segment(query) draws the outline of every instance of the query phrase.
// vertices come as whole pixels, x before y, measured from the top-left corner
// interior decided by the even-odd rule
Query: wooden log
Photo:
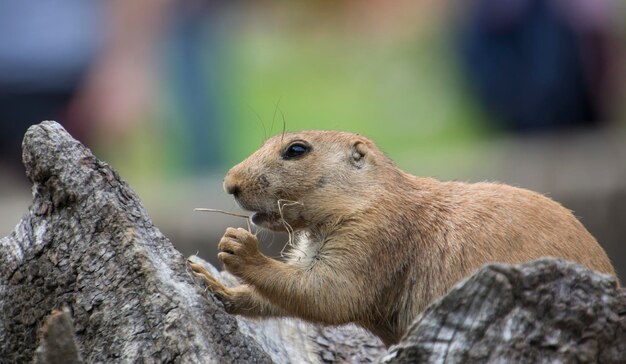
[[[237,361],[267,363],[272,361],[255,340],[241,333],[234,317],[224,312],[220,304],[196,281],[182,256],[152,223],[138,197],[107,164],[97,160],[90,151],[74,139],[56,122],[44,122],[27,130],[23,145],[23,159],[27,174],[33,184],[33,205],[12,234],[0,240],[0,360],[9,363],[32,361],[37,344],[37,333],[47,315],[55,309],[67,306],[73,316],[76,339],[82,358],[87,362],[228,362]]]
[[[626,363],[626,291],[617,287],[616,278],[589,270],[573,263],[550,259],[543,259],[517,266],[505,265],[488,265],[450,291],[447,295],[435,302],[416,320],[400,343],[394,347],[382,358],[381,363],[615,363]]]

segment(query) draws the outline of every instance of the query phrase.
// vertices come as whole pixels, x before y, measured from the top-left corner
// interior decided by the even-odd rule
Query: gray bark
[[[617,287],[613,278],[561,261],[543,260],[519,266],[492,265],[484,268],[454,288],[417,319],[400,343],[386,352],[379,341],[369,333],[352,325],[334,328],[320,327],[292,319],[253,320],[228,315],[220,304],[191,273],[184,258],[152,223],[137,196],[106,163],[97,160],[90,151],[73,139],[55,122],[44,122],[30,128],[24,140],[23,157],[27,175],[33,183],[33,203],[12,234],[0,240],[0,363],[27,362],[33,360],[38,363],[155,362],[207,363],[214,362],[342,362],[365,363],[379,360],[386,363],[423,362],[626,362],[626,293]],[[229,285],[237,283],[233,277],[219,271],[197,257],[193,257]]]
[[[183,257],[152,223],[136,195],[107,164],[97,160],[90,151],[69,136],[58,123],[44,122],[29,129],[23,143],[23,159],[27,174],[33,185],[33,204],[13,233],[0,241],[0,355],[3,363],[26,362],[32,360],[37,343],[37,331],[52,310],[67,306],[72,314],[80,353],[86,362],[222,362],[226,361],[271,362],[270,358],[254,340],[240,332],[235,318],[225,313],[220,304],[195,281]]]
[[[626,291],[617,287],[616,280],[612,277],[588,270],[572,263],[550,259],[545,259],[517,266],[503,265],[488,265],[450,291],[447,295],[434,303],[415,321],[399,345],[391,348],[380,362],[384,363],[486,363],[626,363]]]

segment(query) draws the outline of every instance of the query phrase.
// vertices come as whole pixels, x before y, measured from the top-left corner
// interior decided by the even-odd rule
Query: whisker
[[[283,109],[279,109],[279,111],[281,115],[283,123],[283,127],[281,139],[281,143],[283,142],[286,130],[286,119],[284,114],[282,110]]]
[[[262,119],[258,112],[254,109],[251,105],[247,104],[248,108],[254,113],[261,124],[264,132],[264,142],[267,140],[268,136],[266,128]],[[270,132],[271,134],[271,129]]]
[[[272,133],[275,120],[277,113],[278,108],[279,110],[279,105],[281,101],[282,97],[282,95],[275,104],[274,115],[273,113],[272,123],[270,129],[270,134]]]

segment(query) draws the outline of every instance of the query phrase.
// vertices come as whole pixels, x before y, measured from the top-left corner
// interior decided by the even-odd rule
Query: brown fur
[[[285,263],[260,254],[256,237],[243,229],[228,229],[219,244],[219,256],[228,271],[240,278],[245,284],[233,289],[225,288],[198,265],[193,266],[225,304],[228,312],[250,316],[292,316],[318,323],[333,325],[355,322],[380,337],[387,346],[396,343],[416,316],[436,298],[446,293],[454,284],[486,263],[493,262],[519,263],[546,256],[557,257],[577,262],[592,269],[615,275],[612,265],[602,248],[571,212],[552,200],[534,192],[501,184],[448,182],[413,176],[401,171],[367,139],[355,134],[327,131],[310,131],[274,137],[247,159],[229,171],[223,185],[245,209],[267,213],[268,219],[256,218],[258,225],[275,230],[285,230],[279,216],[277,201],[281,199],[300,202],[283,208],[283,218],[295,231],[295,245]],[[308,155],[285,161],[280,154],[292,143],[299,140],[308,143],[312,148]]]

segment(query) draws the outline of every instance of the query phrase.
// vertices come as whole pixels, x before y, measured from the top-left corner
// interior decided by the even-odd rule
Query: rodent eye
[[[283,159],[291,159],[303,156],[304,155],[309,152],[311,148],[307,145],[301,142],[296,142],[292,144],[286,149],[285,150],[282,155]]]

